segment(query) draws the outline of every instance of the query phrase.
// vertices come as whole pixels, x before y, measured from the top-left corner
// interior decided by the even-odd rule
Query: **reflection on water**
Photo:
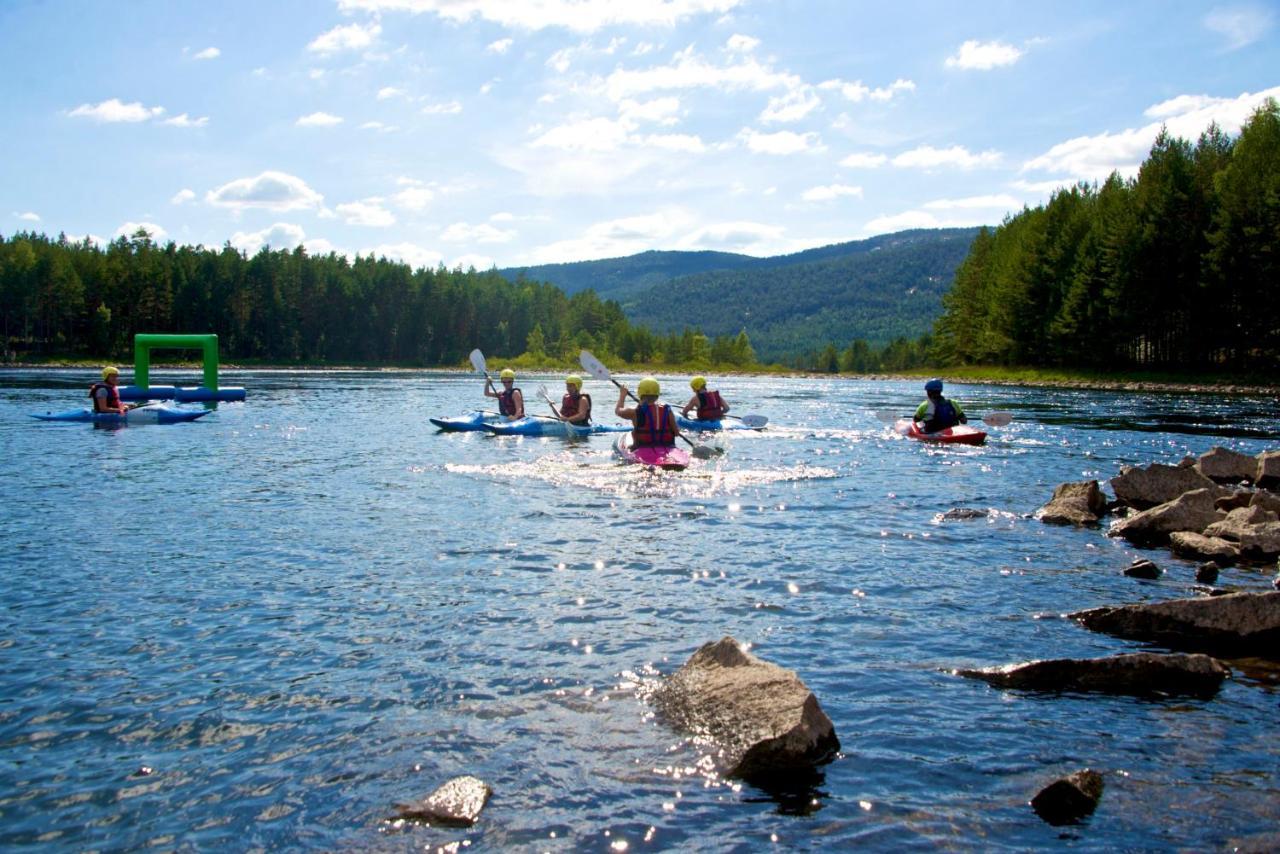
[[[619,464],[605,435],[579,442],[436,432],[425,419],[482,406],[481,382],[469,374],[410,371],[226,372],[250,394],[189,426],[112,429],[34,423],[25,413],[77,406],[95,372],[0,371],[0,440],[12,465],[0,469],[0,538],[6,557],[0,615],[0,847],[78,850],[167,848],[393,850],[412,848],[745,850],[758,848],[1031,849],[1062,844],[1025,804],[1046,781],[1088,765],[1109,773],[1102,807],[1074,833],[1087,849],[1216,849],[1272,832],[1280,796],[1273,729],[1277,678],[1269,662],[1244,662],[1210,702],[1015,694],[950,676],[948,670],[1056,656],[1100,656],[1135,648],[1056,617],[1090,606],[1197,595],[1194,564],[1107,538],[1103,531],[1044,526],[1030,517],[1061,481],[1112,477],[1125,463],[1174,462],[1219,443],[1251,454],[1275,445],[1273,402],[1262,398],[967,386],[948,388],[972,416],[1008,409],[1016,418],[980,448],[926,447],[893,434],[875,413],[911,410],[922,395],[918,382],[727,377],[720,385],[738,408],[770,417],[769,430],[712,436],[727,452],[674,474]],[[726,633],[803,678],[834,722],[844,751],[806,780],[722,780],[702,743],[666,728],[646,701],[644,688]],[[462,772],[483,777],[496,792],[476,828],[448,830],[391,822],[392,804],[415,799]],[[1267,590],[1274,568],[1224,568],[1219,588]],[[1119,571],[1140,555],[1166,570],[1159,581],[1138,584]],[[527,390],[555,378],[520,378]]]

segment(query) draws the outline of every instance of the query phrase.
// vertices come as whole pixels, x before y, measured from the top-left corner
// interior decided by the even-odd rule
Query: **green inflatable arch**
[[[149,389],[149,371],[152,349],[172,349],[187,350],[198,349],[203,351],[203,386],[213,391],[218,390],[218,340],[216,334],[135,334],[135,362],[133,384],[142,389]]]

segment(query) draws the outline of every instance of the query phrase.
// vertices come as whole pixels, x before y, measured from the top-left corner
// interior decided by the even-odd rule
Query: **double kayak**
[[[896,432],[909,438],[925,442],[947,444],[981,445],[985,443],[988,433],[966,425],[960,425],[933,432],[927,432],[921,431],[913,420],[904,418],[897,421],[894,426]]]
[[[635,464],[675,471],[684,470],[690,463],[690,455],[686,450],[676,447],[633,447],[634,438],[629,431],[619,436],[613,446],[615,454],[621,458],[624,463]]]
[[[122,415],[117,413],[99,413],[87,408],[58,413],[33,413],[32,417],[43,421],[118,424],[168,424],[194,421],[208,414],[212,410],[202,409],[181,409],[164,406],[144,406],[131,409]]]
[[[630,425],[610,425],[596,424],[583,426],[545,417],[527,417],[510,421],[481,424],[481,429],[495,435],[506,436],[540,436],[563,437],[583,437],[597,434],[630,431]]]
[[[504,417],[495,413],[480,411],[476,411],[471,413],[459,416],[442,418],[430,418],[429,422],[441,430],[448,432],[480,431],[484,429],[486,424],[495,424],[507,421]]]

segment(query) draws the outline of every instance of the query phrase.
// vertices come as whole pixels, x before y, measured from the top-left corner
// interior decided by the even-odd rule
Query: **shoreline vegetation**
[[[952,384],[977,384],[1107,391],[1212,393],[1224,394],[1263,395],[1280,393],[1280,382],[1259,374],[1204,373],[1161,371],[1119,371],[1115,372],[1040,368],[1027,366],[960,366],[920,368],[894,372],[825,372],[803,371],[781,365],[731,366],[630,363],[615,359],[609,366],[615,373],[664,375],[707,374],[713,377],[772,376],[802,379],[841,378],[880,381],[924,380],[936,376]],[[428,371],[452,371],[475,373],[469,365],[455,364],[431,365],[380,362],[352,363],[291,362],[236,360],[219,364],[221,370]],[[72,358],[0,362],[2,369],[95,370],[106,364],[117,364],[128,374],[131,360]],[[532,359],[526,355],[510,359],[492,357],[493,364],[532,374],[581,373],[580,367],[571,360]],[[152,368],[201,370],[199,360],[152,362]]]

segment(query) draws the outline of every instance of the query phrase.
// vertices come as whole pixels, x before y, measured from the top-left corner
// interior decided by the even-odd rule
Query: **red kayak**
[[[683,449],[676,447],[633,447],[633,437],[629,432],[620,435],[614,444],[614,452],[625,462],[676,471],[684,470],[690,463],[690,454]]]
[[[950,444],[982,445],[986,441],[987,433],[967,425],[957,425],[953,427],[931,433],[920,431],[913,420],[904,418],[897,421],[894,426],[895,431],[909,438],[926,442]]]

